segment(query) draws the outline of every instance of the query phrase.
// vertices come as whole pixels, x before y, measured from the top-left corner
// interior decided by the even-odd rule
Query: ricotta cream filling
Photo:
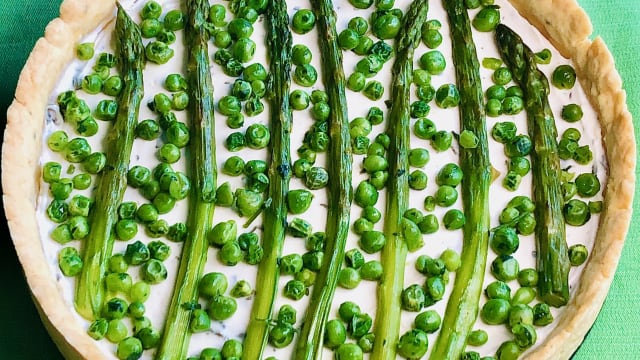
[[[589,144],[595,160],[589,165],[579,165],[572,161],[562,161],[562,168],[570,166],[573,173],[595,172],[604,187],[607,177],[607,166],[596,113],[590,105],[581,86],[577,83],[572,90],[561,90],[551,87],[550,103],[555,116],[559,134],[569,127],[576,127],[583,134],[580,144]],[[41,164],[51,161],[65,163],[60,155],[49,151],[46,145],[47,135],[62,128],[73,138],[76,131],[63,121],[56,104],[56,97],[61,92],[79,87],[80,80],[92,71],[93,61],[85,62],[74,60],[68,66],[50,97],[43,139],[44,143]],[[248,322],[252,299],[238,299],[238,310],[232,318],[223,322],[215,322],[210,331],[192,335],[189,356],[197,356],[204,347],[220,347],[227,338],[242,339]],[[50,239],[49,234],[56,225],[46,217],[46,208],[51,200],[47,184],[42,183],[38,205],[38,219],[43,248],[52,272],[56,277],[60,291],[69,307],[73,308],[75,279],[64,277],[58,268],[57,255],[62,246]],[[491,226],[497,226],[499,214],[511,198],[517,195],[531,195],[531,175],[524,176],[517,192],[510,192],[502,187],[502,180],[507,171],[507,159],[503,152],[503,145],[489,139],[491,163],[502,174],[490,187]],[[162,328],[174,285],[182,245],[163,239],[172,249],[172,256],[164,262],[170,275],[165,281],[152,287],[145,314],[157,329]],[[556,65],[568,63],[537,30],[523,19],[507,1],[497,0],[503,22],[514,29],[535,52],[547,48],[553,52],[551,64],[539,66],[549,78]],[[405,276],[405,286],[424,283],[424,277],[414,269],[415,259],[423,253],[435,257],[448,248],[461,252],[462,232],[445,230],[442,225],[436,234],[424,235],[425,247],[408,255]],[[183,34],[180,30],[176,43],[170,45],[176,55],[165,65],[147,63],[144,75],[146,105],[158,93],[168,93],[163,87],[164,78],[171,73],[185,73]],[[411,135],[411,147],[428,148],[432,157],[424,169],[430,180],[424,191],[411,191],[409,208],[423,209],[424,196],[435,194],[435,175],[445,163],[458,162],[457,143],[445,152],[435,152],[427,142]],[[374,315],[376,303],[376,283],[363,280],[355,290],[337,288],[329,318],[336,318],[338,305],[347,300],[357,302],[364,312]],[[442,84],[455,82],[447,17],[440,1],[430,1],[429,19],[438,19],[442,24],[443,42],[437,49],[445,55],[448,64],[443,74],[432,77],[432,84],[436,89]],[[374,78],[385,84],[385,94],[380,101],[372,102],[361,94],[347,90],[349,119],[366,115],[370,107],[377,106],[386,112],[384,101],[390,97],[388,84],[391,78],[392,58]],[[210,247],[205,272],[219,271],[227,274],[230,289],[238,280],[248,280],[255,289],[256,267],[240,263],[234,267],[221,266],[216,257],[216,249]],[[225,126],[225,117],[216,112],[218,171],[229,156],[238,155],[245,159],[267,159],[267,151],[246,149],[236,153],[230,153],[224,146],[225,139],[233,130]],[[131,165],[143,165],[151,169],[158,164],[156,153],[163,141],[150,141],[135,140]],[[494,354],[500,344],[511,336],[505,326],[488,326],[478,319],[474,327],[485,329],[489,334],[489,342],[481,347],[467,347],[483,356]],[[325,190],[317,190],[310,211],[298,216],[310,222],[315,231],[323,231],[325,226],[327,195]],[[582,227],[567,226],[567,239],[569,246],[580,243],[592,248],[599,219],[597,215]],[[438,129],[459,132],[458,108],[440,109],[432,101],[429,118],[435,122]],[[82,41],[95,42],[96,53],[114,52],[112,32],[114,25],[113,20],[99,26]],[[296,149],[302,144],[303,135],[314,122],[308,111],[293,111],[292,158],[297,159]],[[535,267],[535,242],[532,236],[520,236],[520,247],[515,254],[521,269]],[[338,17],[337,32],[346,28],[349,20],[356,16],[368,18],[372,10],[356,10],[346,1],[336,0],[335,4]],[[484,57],[500,58],[492,34],[473,31],[480,63]],[[252,231],[261,232],[260,219],[256,220],[246,229],[241,227],[246,221],[228,208],[216,207],[213,224],[231,219],[236,220],[239,233]],[[262,15],[255,24],[252,38],[258,45],[253,61],[267,65],[264,20]],[[311,64],[321,73],[316,28],[305,35],[294,34],[294,44],[306,44],[314,54]],[[220,67],[211,60],[216,99],[228,94],[234,79],[224,75]],[[560,118],[561,108],[568,103],[580,103],[584,112],[583,120],[571,125]],[[298,320],[296,326],[300,326],[309,297],[293,302],[279,292],[274,308],[275,313],[284,304],[290,304],[298,310]],[[487,118],[488,132],[497,121],[514,121],[521,133],[527,134],[525,111],[517,115]],[[186,221],[187,200],[177,202],[173,211],[160,217],[171,223]],[[287,236],[283,255],[305,252],[304,241]],[[88,139],[94,152],[102,148],[101,140],[110,128],[108,122],[98,121],[100,126],[98,134]],[[353,186],[368,178],[361,169],[364,156],[354,155]],[[361,57],[347,50],[344,54],[344,70],[347,77],[355,70],[355,64]],[[443,316],[455,276],[451,274],[445,298],[429,308]],[[144,1],[122,1],[134,20],[140,20],[138,14]],[[268,125],[268,103],[264,100],[265,112],[245,120],[245,128],[254,122]],[[234,189],[244,186],[241,177],[231,177],[219,172],[218,185],[228,181]],[[410,329],[417,313],[402,312],[401,334]],[[289,357],[292,346],[277,350],[268,345],[264,356]],[[147,202],[136,189],[128,188],[125,194],[125,201]],[[570,286],[572,293],[583,271],[581,266],[570,269]],[[80,90],[79,94],[93,109],[105,95],[88,95]],[[493,71],[481,67],[482,86],[484,90],[493,84],[491,77]],[[289,16],[300,8],[311,8],[309,0],[289,2]],[[103,348],[107,358],[115,358],[115,345],[104,340],[97,343]],[[158,0],[165,12],[180,7],[178,0]],[[537,327],[538,345],[558,323],[544,327]],[[489,268],[495,255],[490,249],[484,287],[494,281]],[[140,110],[140,120],[157,118],[144,104]],[[351,232],[346,249],[358,248],[358,236]],[[415,52],[415,69],[421,55],[428,50],[422,42]],[[113,253],[123,253],[128,242],[116,241]],[[141,226],[135,239],[148,243],[150,239]],[[361,216],[361,210],[355,203],[351,212],[351,223]],[[375,126],[370,138],[384,131],[386,122]],[[178,171],[185,171],[184,150],[182,160],[171,167]],[[292,178],[291,189],[305,188],[300,179]],[[384,189],[375,207],[384,213]],[[410,0],[396,0],[396,8],[407,9]],[[324,154],[318,154],[316,164],[323,167],[328,159]],[[436,207],[434,214],[440,219],[449,208]],[[179,121],[188,122],[187,112],[176,112]],[[129,273],[135,281],[139,280],[138,270],[131,266]],[[78,326],[86,328],[89,323],[77,315]],[[280,276],[281,289],[292,276]],[[324,89],[320,75],[313,89]],[[367,261],[379,258],[379,254],[364,254]],[[430,350],[436,338],[436,333],[429,335]],[[80,241],[74,241],[64,246],[80,247]],[[74,193],[91,196],[91,189]],[[451,208],[462,208],[460,198]],[[375,229],[382,230],[383,220],[375,225]],[[325,349],[325,358],[331,358],[331,350]],[[291,88],[310,90],[294,83]],[[517,283],[511,282],[512,294],[517,288]],[[561,312],[561,308],[553,310],[555,318]],[[210,43],[211,55],[218,49]],[[145,352],[145,357],[151,357],[154,350]],[[417,100],[412,84],[412,101]],[[225,1],[216,0],[212,3],[229,4]],[[469,14],[472,18],[478,10],[471,10]],[[590,200],[601,200],[600,194]],[[487,300],[483,294],[480,306]]]

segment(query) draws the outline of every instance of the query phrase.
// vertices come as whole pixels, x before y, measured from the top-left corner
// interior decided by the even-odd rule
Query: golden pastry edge
[[[632,120],[626,104],[626,97],[620,77],[615,68],[612,56],[600,38],[591,41],[592,26],[586,12],[573,0],[545,0],[533,2],[526,0],[509,0],[520,13],[546,36],[563,55],[572,58],[580,81],[599,117],[609,168],[609,175],[605,191],[604,207],[593,249],[575,294],[558,319],[556,327],[543,342],[527,353],[525,359],[568,359],[579,345],[594,322],[607,294],[619,260],[631,217],[635,178],[636,147]],[[115,11],[115,1],[66,0],[62,3],[60,16],[47,26],[44,37],[38,40],[19,78],[15,99],[8,111],[2,157],[2,184],[5,210],[12,238],[35,302],[44,324],[55,343],[67,359],[102,359],[107,357],[75,319],[72,308],[61,297],[42,250],[35,214],[40,178],[39,158],[42,144],[42,122],[48,98],[58,79],[49,74],[60,74],[63,68],[75,55],[75,44]],[[606,196],[613,192],[616,197]]]

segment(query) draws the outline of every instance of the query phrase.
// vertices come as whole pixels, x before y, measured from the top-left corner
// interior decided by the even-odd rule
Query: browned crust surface
[[[603,141],[609,165],[609,176],[605,192],[604,208],[592,252],[575,293],[557,321],[558,325],[543,342],[527,354],[526,359],[568,359],[577,348],[594,322],[603,304],[616,270],[632,215],[632,205],[635,183],[636,145],[632,120],[626,104],[626,94],[622,88],[622,81],[615,67],[614,61],[604,42],[599,38],[592,42],[589,38],[592,28],[589,18],[574,0],[545,0],[541,1],[519,0],[510,0],[516,9],[550,39],[559,51],[573,60],[581,83],[591,103],[598,114],[602,130]]]
[[[593,323],[604,301],[615,272],[630,221],[635,180],[636,147],[631,116],[627,109],[625,93],[611,55],[601,39],[588,40],[593,28],[585,12],[572,0],[510,0],[517,10],[545,35],[562,54],[573,59],[582,85],[599,116],[609,167],[609,176],[605,192],[604,209],[593,249],[575,294],[557,321],[558,325],[544,341],[526,355],[526,359],[568,359],[578,346]],[[70,359],[99,359],[108,357],[86,333],[85,325],[79,323],[73,313],[73,306],[65,301],[61,296],[42,249],[35,213],[40,178],[39,157],[41,152],[42,126],[47,99],[58,78],[50,74],[59,74],[74,55],[74,47],[78,40],[114,12],[114,1],[65,0],[62,5],[60,18],[53,20],[46,29],[45,36],[37,42],[20,76],[14,101],[8,111],[2,156],[4,201],[6,215],[16,250],[25,271],[28,282],[46,327],[63,354]]]
[[[61,296],[42,249],[35,213],[40,177],[39,160],[45,111],[48,97],[57,81],[57,76],[75,54],[75,44],[102,21],[112,14],[115,8],[115,1],[65,0],[60,9],[60,17],[54,20],[47,26],[44,37],[38,40],[19,77],[14,101],[8,110],[4,142],[2,150],[2,182],[5,211],[13,241],[32,293],[46,328],[61,351],[69,359],[96,359],[105,358],[104,353],[97,348],[97,343],[86,334],[85,325],[79,323],[72,312],[73,308]]]

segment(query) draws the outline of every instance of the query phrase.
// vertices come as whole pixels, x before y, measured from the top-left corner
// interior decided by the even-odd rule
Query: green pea
[[[298,66],[308,64],[312,61],[312,53],[310,49],[306,45],[302,44],[295,44],[292,49],[292,58],[291,60],[294,65]]]
[[[96,62],[98,66],[105,66],[109,68],[111,68],[115,66],[116,62],[116,56],[113,54],[105,52],[101,53],[100,53]]]
[[[337,319],[333,319],[328,321],[325,327],[324,346],[331,349],[334,349],[341,345],[345,343],[346,339],[346,328],[343,322]]]
[[[462,228],[465,223],[465,217],[462,211],[455,209],[451,209],[446,212],[443,218],[443,224],[447,230],[456,230]]]
[[[355,191],[354,198],[354,202],[358,205],[362,207],[371,206],[375,205],[378,199],[378,192],[373,185],[366,181],[362,181],[357,187]]]
[[[384,86],[377,80],[373,80],[368,82],[363,90],[363,94],[369,99],[373,101],[376,101],[381,99],[384,93]]]
[[[506,96],[506,90],[504,86],[495,84],[491,86],[486,90],[486,95],[487,99],[496,99],[500,101],[504,100]]]
[[[400,29],[401,25],[401,19],[397,16],[390,12],[377,17],[372,21],[371,32],[377,37],[382,40],[395,38]]]
[[[309,237],[312,233],[312,228],[310,223],[303,219],[299,218],[295,218],[289,222],[288,226],[288,230],[291,235],[295,237],[301,238],[305,238]]]
[[[317,121],[323,121],[328,119],[330,113],[330,109],[329,104],[323,101],[319,102],[315,103],[311,109],[311,114],[313,118]]]
[[[65,276],[72,277],[78,275],[82,271],[83,263],[82,259],[79,253],[76,248],[72,247],[65,247],[60,250],[58,254],[58,261],[59,267],[61,271]]]
[[[569,247],[568,252],[569,260],[572,266],[579,266],[583,264],[587,260],[588,256],[588,249],[584,245],[580,244],[576,244]]]
[[[357,313],[352,316],[350,321],[348,323],[348,332],[350,332],[352,337],[356,339],[360,338],[369,332],[372,326],[373,322],[371,316],[365,313]]]
[[[291,27],[293,31],[299,34],[305,34],[312,30],[315,24],[316,19],[314,14],[312,10],[306,9],[300,9],[295,12],[292,18]]]
[[[443,54],[437,50],[432,50],[427,52],[420,57],[419,61],[421,68],[427,71],[431,75],[437,75],[442,73],[446,67],[446,61]]]
[[[293,340],[295,333],[295,331],[292,325],[288,323],[278,322],[269,330],[268,342],[276,348],[283,348],[289,345]]]
[[[414,327],[425,332],[430,334],[436,332],[440,328],[441,324],[441,317],[436,311],[432,310],[428,310],[418,314],[414,320]]]
[[[341,269],[338,275],[338,285],[346,289],[352,289],[356,288],[359,283],[360,283],[361,279],[359,272],[353,268],[348,267]]]
[[[553,316],[550,309],[549,305],[545,303],[537,303],[533,308],[533,324],[537,326],[545,326],[553,322]]]
[[[480,318],[486,323],[492,325],[504,324],[508,320],[509,312],[511,307],[509,301],[503,299],[497,298],[488,300],[483,306],[480,313]]]
[[[583,115],[583,112],[581,106],[577,104],[568,104],[562,108],[561,117],[565,120],[569,122],[576,122],[582,119]]]
[[[91,147],[87,141],[83,138],[75,138],[69,141],[65,149],[65,159],[70,162],[75,163],[79,163],[85,160],[91,153]]]
[[[215,295],[211,300],[208,307],[207,312],[209,316],[212,320],[220,321],[228,319],[234,315],[237,309],[237,303],[234,298],[222,295]]]
[[[443,207],[448,207],[452,205],[457,201],[458,197],[458,192],[454,187],[446,185],[441,185],[438,189],[434,195],[435,200],[437,205]]]
[[[218,111],[222,114],[228,116],[234,115],[240,113],[241,109],[242,109],[242,105],[240,101],[236,96],[230,95],[224,95],[218,102]]]
[[[420,118],[425,117],[429,114],[430,110],[430,107],[426,101],[419,100],[412,103],[411,102],[410,109],[410,116],[413,118]]]
[[[317,80],[318,76],[316,69],[312,65],[307,64],[296,66],[294,71],[293,78],[294,82],[300,86],[309,87],[313,86]]]
[[[519,264],[516,259],[509,255],[500,255],[492,262],[491,267],[491,272],[498,280],[507,282],[508,281],[516,279],[519,272]]]
[[[449,272],[455,272],[461,265],[461,259],[459,254],[455,251],[451,249],[445,249],[440,256],[440,257]]]
[[[128,329],[122,320],[118,319],[115,319],[108,321],[108,327],[107,331],[105,335],[108,340],[113,343],[118,343],[126,338]]]
[[[550,50],[546,48],[541,51],[534,54],[534,58],[537,64],[549,64],[551,60],[552,56],[552,54]]]
[[[445,84],[440,86],[436,92],[435,96],[436,104],[440,107],[444,109],[448,108],[455,107],[459,104],[460,100],[460,96],[459,92],[457,88],[454,84]]]
[[[235,59],[242,63],[249,62],[253,57],[255,53],[256,49],[256,45],[254,41],[249,38],[240,38],[233,44],[231,49]]]
[[[590,197],[595,196],[599,192],[601,187],[600,182],[595,174],[591,173],[584,173],[577,176],[575,180],[578,195],[585,197]]]
[[[512,302],[512,306],[509,313],[508,322],[509,328],[513,328],[518,325],[523,324],[532,325],[534,318],[534,313],[532,308],[528,305],[522,303],[514,304]]]
[[[501,59],[495,58],[487,57],[482,59],[482,65],[483,67],[491,70],[495,70],[502,66],[503,63]]]
[[[365,262],[362,266],[360,270],[360,274],[363,280],[378,281],[382,277],[384,270],[381,263],[377,260],[370,260],[372,261]]]
[[[100,318],[92,322],[87,331],[87,334],[95,340],[100,340],[104,338],[108,329],[108,324],[109,324],[107,320],[102,318]]]
[[[220,247],[227,243],[236,239],[237,235],[237,226],[235,220],[227,220],[219,223],[215,225],[207,235],[209,243],[214,246]]]
[[[102,88],[103,84],[103,80],[97,74],[91,74],[84,77],[81,85],[83,90],[89,94],[96,94],[100,92]]]
[[[472,131],[468,130],[463,130],[459,135],[458,141],[460,146],[465,149],[473,149],[477,147],[479,143],[479,139],[478,138]]]
[[[389,175],[387,171],[377,171],[373,173],[372,173],[370,177],[369,182],[373,185],[375,189],[380,190],[384,188],[387,182],[388,178]]]
[[[365,218],[358,218],[353,224],[353,229],[354,233],[360,235],[364,234],[364,232],[373,230],[374,226],[373,222]]]
[[[501,108],[503,113],[509,115],[514,115],[520,113],[524,108],[524,103],[522,97],[512,96],[507,96],[502,102]]]
[[[144,140],[150,141],[158,138],[161,132],[159,124],[155,120],[147,119],[137,124],[135,130],[136,136]]]
[[[51,183],[50,186],[50,192],[53,198],[57,200],[63,200],[67,199],[70,195],[73,189],[72,180],[64,178]]]
[[[124,255],[124,258],[128,264],[133,265],[139,265],[144,263],[150,259],[150,253],[147,246],[143,243],[139,241],[136,241],[127,245]]]
[[[364,356],[361,348],[357,344],[351,343],[346,343],[339,345],[337,349],[334,354],[336,360],[362,360]],[[360,1],[360,2],[367,1],[372,2],[372,0],[350,0],[351,2]]]
[[[584,145],[577,148],[574,155],[573,156],[574,159],[578,164],[585,165],[589,164],[593,159],[593,154],[588,145]]]
[[[172,96],[171,104],[171,108],[174,110],[179,111],[183,110],[187,108],[189,102],[189,98],[188,94],[184,91],[175,92]]]
[[[408,180],[410,188],[416,190],[423,190],[426,188],[428,180],[426,173],[421,170],[417,169],[416,169],[409,174],[409,180]]]
[[[423,42],[428,48],[433,49],[437,48],[441,44],[443,39],[442,35],[440,31],[435,29],[426,29],[423,27],[421,34],[421,38]]]
[[[167,278],[167,270],[163,263],[159,260],[155,259],[151,259],[141,266],[141,276],[144,281],[151,284],[157,284],[163,281]]]
[[[280,257],[279,266],[281,274],[286,275],[292,275],[302,270],[303,264],[303,260],[301,255],[293,253],[295,254],[284,255],[281,259]]]
[[[504,282],[499,280],[491,283],[485,288],[485,293],[489,299],[499,299],[510,300],[511,296],[511,290],[508,285]]]
[[[240,151],[245,145],[245,136],[243,133],[239,132],[235,132],[231,134],[226,138],[225,142],[225,146],[229,151],[234,152]]]
[[[528,269],[524,269],[519,272],[518,275],[517,279],[519,284],[524,287],[524,286],[529,287],[536,287],[538,282],[538,273],[535,269],[529,268]]]
[[[229,22],[227,30],[231,35],[234,40],[245,38],[249,38],[253,32],[254,29],[252,24],[247,20],[243,18],[237,17]]]
[[[415,268],[419,272],[430,277],[438,277],[443,276],[446,270],[446,266],[443,260],[438,258],[435,259],[425,255],[420,255],[416,260]]]
[[[372,206],[368,206],[364,208],[363,209],[363,218],[373,223],[378,223],[381,219],[382,215],[379,210]]]
[[[174,50],[169,47],[165,42],[158,41],[154,41],[147,44],[145,49],[145,53],[147,60],[157,64],[166,64],[174,55]]]
[[[526,135],[517,135],[511,141],[506,144],[505,148],[505,153],[508,157],[521,156],[527,156],[531,152],[532,148],[532,143],[530,138]]]
[[[366,9],[370,7],[373,3],[375,1],[371,0],[349,0],[349,1],[355,8],[360,9]]]
[[[488,335],[486,331],[481,329],[477,329],[479,330],[474,330],[470,332],[467,338],[467,344],[473,346],[481,346],[487,343],[488,339]]]
[[[62,200],[54,199],[49,205],[47,209],[48,218],[57,223],[61,223],[67,220],[69,215],[68,210],[68,206],[66,202]]]
[[[244,70],[242,74],[244,80],[252,83],[252,87],[254,87],[253,81],[265,81],[267,78],[267,71],[263,65],[259,63],[255,63],[247,66]],[[253,93],[256,93],[255,88]]]
[[[445,288],[445,284],[443,278],[437,276],[428,278],[425,284],[425,292],[428,297],[433,301],[437,301],[441,300],[444,296]]]
[[[511,300],[511,304],[513,305],[520,304],[525,304],[525,305],[531,302],[535,298],[536,294],[535,290],[533,288],[529,287],[521,287],[515,292]]]
[[[439,228],[439,222],[437,217],[433,214],[429,214],[425,216],[424,216],[421,221],[417,224],[419,229],[420,229],[421,233],[426,234],[432,234],[436,232]]]
[[[150,286],[147,282],[139,281],[141,282],[134,283],[131,288],[130,293],[130,300],[133,302],[143,302],[147,300],[150,294]]]
[[[347,264],[347,266],[356,269],[360,269],[364,263],[364,257],[363,257],[361,252],[357,249],[351,249],[345,253],[345,260]]]
[[[591,214],[589,210],[588,204],[581,200],[577,199],[572,199],[565,203],[563,209],[563,213],[566,223],[573,226],[581,226],[585,224],[590,218]]]
[[[306,287],[302,281],[296,280],[289,280],[285,285],[283,292],[284,296],[292,300],[300,300],[306,293]]]
[[[519,238],[514,228],[508,227],[499,227],[494,233],[490,241],[491,247],[498,255],[511,255],[518,249],[519,245]]]
[[[412,329],[405,333],[399,338],[397,346],[397,350],[399,355],[405,358],[410,359],[418,359],[423,357],[426,353],[428,349],[428,338],[427,333],[419,329]]]
[[[181,157],[180,148],[175,145],[170,143],[166,143],[160,148],[157,154],[159,160],[171,164],[176,163]]]
[[[576,79],[576,75],[575,71],[572,66],[568,65],[560,65],[552,72],[551,82],[556,88],[561,89],[570,89],[574,86]]]
[[[250,117],[256,116],[263,112],[264,110],[264,105],[261,100],[255,97],[251,97],[245,104],[245,113]]]
[[[509,171],[511,171],[521,176],[524,176],[528,174],[531,167],[529,160],[525,157],[518,156],[514,156],[509,159],[509,163],[508,167]]]
[[[374,230],[363,232],[358,243],[364,252],[371,254],[375,253],[379,251],[385,246],[386,240],[384,233]]]
[[[514,360],[518,359],[522,351],[518,344],[514,341],[507,341],[502,343],[496,352],[496,356],[498,360]]]
[[[441,168],[436,177],[436,183],[440,186],[447,185],[453,187],[455,187],[460,184],[463,175],[461,168],[457,164],[453,163],[448,163]]]
[[[65,244],[71,241],[72,239],[71,231],[68,224],[64,223],[57,226],[54,229],[50,234],[51,238],[55,241],[61,244]]]
[[[497,25],[500,21],[500,14],[497,6],[488,6],[480,10],[472,20],[472,24],[476,30],[483,32],[489,32],[494,30]]]
[[[430,140],[431,146],[438,152],[442,152],[448,150],[450,147],[453,139],[453,135],[448,131],[441,130],[434,133]]]
[[[61,151],[65,149],[69,141],[68,136],[65,132],[61,130],[57,130],[49,135],[47,139],[47,144],[50,149],[55,152]]]

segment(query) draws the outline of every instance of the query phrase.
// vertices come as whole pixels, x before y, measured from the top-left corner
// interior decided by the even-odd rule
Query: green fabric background
[[[640,224],[633,222],[620,263],[607,299],[597,321],[573,359],[578,360],[605,359],[640,359],[640,300],[640,263],[635,257],[640,251],[640,243],[637,239],[640,232]],[[31,300],[4,221],[0,225],[0,282],[4,291],[0,297],[0,359],[19,359],[23,360],[40,359],[62,359],[41,324]],[[6,110],[12,100],[19,72],[36,40],[41,36],[47,23],[58,14],[59,0],[0,0],[0,117],[3,129],[6,121]],[[615,58],[627,91],[629,108],[636,119],[634,127],[637,135],[640,122],[640,44],[638,35],[640,31],[640,3],[633,0],[606,1],[598,0],[578,0],[590,15],[594,26],[594,32],[604,38]],[[639,208],[639,198],[636,193],[634,208],[636,214]]]

